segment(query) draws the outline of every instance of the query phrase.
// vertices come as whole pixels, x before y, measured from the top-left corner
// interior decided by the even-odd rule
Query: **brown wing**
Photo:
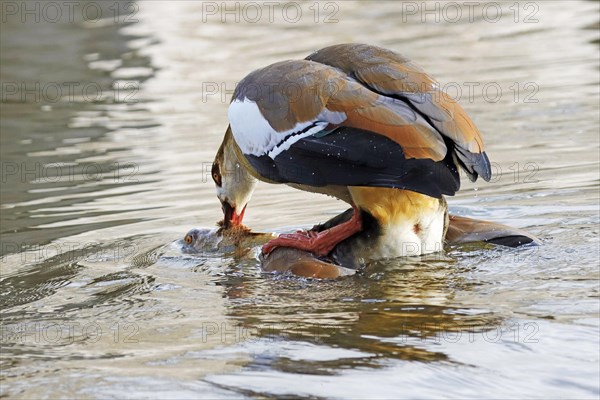
[[[403,147],[406,157],[413,158],[427,158],[438,161],[445,157],[447,150],[441,135],[421,116],[417,113],[405,102],[378,94],[338,70],[319,63],[297,60],[280,62],[253,72],[241,81],[234,92],[233,102],[246,99],[256,103],[262,115],[275,132],[280,133],[281,141],[302,122],[321,121],[329,124],[329,129],[341,126],[355,128],[373,132],[388,137]],[[232,126],[237,141],[239,132]],[[247,135],[258,134],[248,131]]]
[[[419,67],[406,58],[394,52],[380,47],[362,44],[341,44],[324,48],[310,55],[306,59],[332,66],[338,68],[375,92],[405,101],[421,114],[442,134],[456,144],[457,156],[473,181],[479,173],[486,181],[491,177],[490,167],[484,152],[484,145],[480,132],[460,105],[440,89],[436,82]]]
[[[266,272],[291,273],[297,276],[324,279],[330,279],[355,274],[356,271],[319,260],[310,253],[302,251],[296,249],[279,247],[274,250],[268,257],[261,257],[261,269]]]
[[[358,53],[358,67],[346,72],[335,66],[309,60],[287,61],[274,64],[250,74],[242,80],[236,89],[229,111],[231,127],[236,142],[254,170],[266,180],[312,186],[334,185],[388,187],[412,190],[436,197],[446,194],[453,195],[459,188],[458,167],[463,167],[473,180],[480,174],[486,179],[490,179],[490,164],[480,144],[480,136],[476,128],[469,130],[451,127],[472,124],[462,109],[440,97],[440,103],[428,92],[422,93],[414,91],[387,93],[396,90],[407,90],[416,81],[433,88],[432,80],[421,71],[388,57],[388,64],[381,62],[371,75],[366,75],[367,68],[360,67],[362,53]],[[341,67],[348,69],[353,65],[352,53],[341,57],[346,59]],[[311,57],[319,60],[319,54],[333,55],[323,50]],[[357,78],[357,74],[368,76],[370,80]],[[425,94],[424,100],[416,98],[417,94]],[[402,68],[402,79],[395,71]],[[384,85],[385,79],[396,84]]]

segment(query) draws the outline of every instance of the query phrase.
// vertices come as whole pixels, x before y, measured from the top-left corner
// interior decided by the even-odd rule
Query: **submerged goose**
[[[437,86],[433,79],[405,57],[386,49],[364,44],[342,44],[324,48],[301,60],[282,61],[252,72],[237,85],[228,112],[230,123],[213,164],[212,175],[224,211],[224,228],[240,225],[257,180],[273,183],[284,183],[298,189],[330,195],[348,203],[353,208],[333,224],[323,225],[308,231],[281,235],[264,245],[262,251],[265,256],[278,247],[294,248],[320,256],[328,255],[340,242],[369,233],[368,256],[373,259],[425,254],[442,250],[449,224],[448,210],[444,195],[454,195],[460,187],[460,168],[473,182],[480,176],[488,182],[491,177],[491,169],[480,132],[463,109]],[[485,227],[462,223],[463,236],[471,232],[485,231]]]

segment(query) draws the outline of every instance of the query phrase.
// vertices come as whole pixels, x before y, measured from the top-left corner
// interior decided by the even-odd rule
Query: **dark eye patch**
[[[222,179],[219,166],[218,163],[213,163],[211,172],[212,178],[217,186],[221,187],[222,183]]]

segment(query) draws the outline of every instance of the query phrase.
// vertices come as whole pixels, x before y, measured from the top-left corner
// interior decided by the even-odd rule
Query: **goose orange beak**
[[[224,215],[223,226],[226,229],[237,226],[241,226],[245,211],[246,207],[245,205],[239,214],[238,214],[235,207],[232,207],[229,203],[225,201],[226,202],[221,202]]]

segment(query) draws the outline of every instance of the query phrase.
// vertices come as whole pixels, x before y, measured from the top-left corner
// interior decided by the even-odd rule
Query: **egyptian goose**
[[[339,243],[362,231],[365,219],[376,225],[378,239],[368,253],[372,259],[431,253],[442,250],[448,223],[448,213],[444,195],[454,195],[460,186],[459,168],[474,182],[479,176],[489,182],[491,170],[480,133],[465,111],[443,91],[431,77],[405,57],[386,49],[364,44],[339,44],[316,51],[303,60],[282,61],[250,73],[236,87],[228,112],[230,123],[212,166],[212,175],[224,213],[223,227],[240,225],[257,180],[273,183],[284,183],[302,190],[330,195],[350,204],[354,211],[349,219],[322,231],[313,230],[281,235],[263,246],[263,254],[267,256],[275,247],[291,247],[321,256],[329,254]]]

